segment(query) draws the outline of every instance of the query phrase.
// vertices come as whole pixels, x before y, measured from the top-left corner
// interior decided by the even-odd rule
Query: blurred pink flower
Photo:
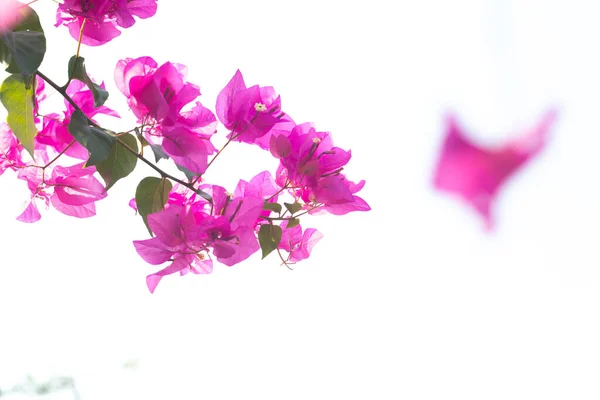
[[[545,147],[550,129],[556,117],[556,110],[550,110],[543,117],[536,127],[515,140],[510,140],[505,144],[496,148],[485,148],[471,142],[458,124],[455,116],[449,116],[446,121],[447,125],[446,137],[444,141],[434,174],[434,187],[440,191],[444,191],[457,195],[467,202],[483,219],[488,230],[492,230],[494,226],[494,221],[492,213],[492,206],[496,196],[504,183],[520,168],[539,153]]]
[[[20,9],[26,6],[25,5],[15,0],[0,0],[0,33],[11,30],[13,28],[27,15],[27,12]]]
[[[144,19],[155,15],[157,7],[156,0],[64,0],[59,6],[57,12],[57,21],[55,26],[63,25],[67,26],[71,35],[75,40],[79,40],[80,31],[84,21],[81,43],[91,46],[98,46],[108,42],[121,34],[119,28],[130,28],[135,22],[134,16]]]

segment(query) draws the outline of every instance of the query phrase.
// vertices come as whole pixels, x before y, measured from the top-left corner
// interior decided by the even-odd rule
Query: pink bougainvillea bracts
[[[324,210],[334,214],[341,215],[353,211],[367,211],[371,209],[363,199],[355,195],[364,185],[364,180],[357,184],[351,182],[342,174],[343,168],[349,161],[351,157],[351,152],[334,146],[331,136],[328,132],[318,132],[311,123],[296,125],[287,136],[283,133],[271,136],[270,149],[271,153],[280,160],[280,165],[277,171],[277,182],[283,187],[290,187],[295,196],[307,203],[321,204]]]
[[[0,61],[7,64],[10,75],[0,86],[0,101],[8,112],[7,124],[0,123],[0,175],[13,174],[28,186],[24,209],[16,219],[25,222],[35,222],[41,218],[40,208],[53,208],[66,215],[84,219],[96,215],[96,202],[105,198],[115,183],[131,174],[142,163],[154,174],[143,178],[132,192],[134,198],[128,203],[140,216],[151,237],[133,241],[133,246],[143,260],[156,267],[146,276],[146,287],[153,293],[164,276],[175,274],[210,274],[216,262],[232,267],[260,253],[263,259],[274,252],[286,267],[309,258],[323,236],[317,229],[304,227],[305,217],[322,213],[340,215],[355,211],[369,211],[369,206],[358,194],[366,183],[349,181],[343,172],[352,155],[350,151],[334,146],[330,132],[317,131],[313,123],[298,123],[282,109],[280,97],[271,86],[247,86],[239,69],[216,97],[215,113],[200,102],[200,86],[187,81],[187,67],[173,62],[158,63],[149,56],[122,59],[116,63],[114,77],[117,87],[126,99],[135,121],[124,127],[116,127],[123,121],[104,117],[120,117],[107,103],[110,99],[103,81],[96,81],[87,72],[97,68],[80,45],[98,46],[109,42],[135,23],[137,18],[149,18],[157,12],[157,0],[63,0],[57,5],[56,26],[64,25],[78,42],[75,54],[66,63],[66,83],[58,84],[39,70],[46,53],[46,38],[37,14],[31,7],[11,0],[0,0]],[[260,172],[248,180],[240,179],[232,192],[217,184],[207,182],[206,173],[226,147],[242,144],[257,145],[276,170]],[[224,164],[248,174],[253,166],[234,161]],[[51,105],[51,94],[62,96],[65,105]],[[220,138],[224,142],[218,151],[211,141]],[[221,135],[216,135],[219,121],[222,125]],[[172,170],[164,169],[169,162]]]
[[[241,142],[263,144],[257,140],[268,132],[277,124],[281,122],[284,115],[281,111],[281,101],[272,87],[261,87],[257,85],[247,88],[242,75],[239,69],[226,86],[219,94],[217,98],[216,110],[218,118],[225,128],[231,131],[229,137]]]
[[[29,13],[24,7],[23,3],[21,3],[15,0],[0,0],[0,33],[11,30],[13,28]]]
[[[50,203],[55,209],[66,215],[81,218],[87,218],[96,215],[95,202],[107,196],[105,188],[93,175],[96,171],[93,167],[84,168],[83,163],[69,167],[56,166],[49,177],[45,177],[44,169],[31,167],[20,169],[18,177],[26,181],[31,193],[31,197],[25,209],[17,219],[23,222],[37,222],[41,217],[36,202],[41,200],[47,209]]]
[[[217,151],[209,140],[216,130],[216,118],[212,112],[197,101],[192,109],[182,113],[182,109],[200,96],[199,86],[184,81],[188,71],[185,66],[168,62],[160,66],[150,57],[142,57],[135,59],[120,60],[115,71],[115,80],[118,87],[128,99],[128,104],[141,123],[150,127],[144,130],[146,140],[152,145],[161,145],[163,150],[179,165],[194,173],[201,174],[205,172],[208,156]]]
[[[56,26],[63,25],[67,26],[71,35],[75,40],[79,40],[81,30],[81,43],[91,46],[98,46],[108,42],[121,34],[119,28],[128,28],[135,24],[135,17],[145,19],[155,15],[157,8],[157,0],[64,0],[59,6],[57,12]]]
[[[530,131],[518,138],[496,148],[484,148],[470,141],[458,124],[455,116],[449,116],[446,121],[447,127],[445,139],[441,149],[434,176],[434,184],[435,188],[458,196],[468,203],[481,217],[484,221],[487,230],[491,230],[495,226],[492,209],[497,196],[504,183],[529,161],[541,152],[547,142],[550,130],[556,118],[556,110],[551,110],[544,115],[539,123]]]

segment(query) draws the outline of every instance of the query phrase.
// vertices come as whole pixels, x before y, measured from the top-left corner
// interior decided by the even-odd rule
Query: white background
[[[0,179],[0,388],[8,387],[30,374],[41,379],[58,373],[75,377],[83,399],[345,399],[596,399],[600,397],[600,255],[600,172],[598,112],[600,108],[599,8],[594,1],[507,0],[469,1],[299,1],[160,1],[156,17],[138,23],[103,48],[82,47],[90,75],[105,80],[111,95],[107,104],[122,113],[124,121],[106,120],[112,130],[131,129],[133,122],[111,76],[117,59],[142,56],[189,65],[189,80],[201,86],[203,103],[213,109],[217,94],[239,67],[248,85],[272,85],[282,97],[283,107],[297,122],[314,121],[319,129],[331,131],[337,146],[353,149],[348,177],[368,180],[361,194],[374,210],[340,217],[315,217],[302,223],[326,234],[309,259],[289,271],[272,256],[261,262],[259,254],[232,268],[218,265],[211,276],[166,277],[152,296],[145,286],[145,275],[155,270],[138,257],[130,241],[148,237],[141,222],[127,205],[140,178],[153,173],[146,166],[118,184],[98,206],[98,216],[88,220],[71,219],[50,209],[36,225],[15,221],[26,195],[25,184],[7,172]],[[475,140],[493,145],[534,125],[549,106],[559,106],[560,114],[547,149],[508,183],[495,208],[499,229],[486,235],[481,220],[459,201],[431,190],[431,175],[443,131],[443,114],[453,109]],[[236,181],[276,165],[257,149],[233,144],[206,177],[233,190]],[[53,28],[55,2],[40,0],[36,4],[48,36],[48,52],[40,70],[61,82],[66,78],[66,62],[77,46],[64,27]],[[225,143],[222,129],[215,144]]]

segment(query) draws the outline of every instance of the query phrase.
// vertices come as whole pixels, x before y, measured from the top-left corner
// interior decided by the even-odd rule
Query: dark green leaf
[[[120,136],[118,140],[113,146],[107,158],[103,161],[97,164],[96,168],[104,180],[108,191],[117,181],[129,175],[135,168],[137,161],[137,157],[126,148],[122,143],[126,145],[137,153],[138,151],[138,144],[136,139],[133,135],[129,134],[128,135]]]
[[[169,159],[169,157],[164,151],[161,145],[151,144],[149,144],[154,154],[155,158],[155,162],[157,162],[162,159]]]
[[[16,74],[10,76],[4,81],[0,87],[0,100],[8,112],[7,122],[12,131],[33,158],[34,149],[34,141],[37,131],[34,121],[34,86],[26,83],[22,75]]]
[[[185,174],[185,175],[188,180],[188,182],[191,182],[198,174],[191,171],[185,167],[175,164],[178,169]]]
[[[212,196],[209,194],[199,189],[197,189],[196,188],[195,193],[199,195],[205,199],[210,203],[212,204],[213,200]]]
[[[138,212],[142,217],[146,226],[151,234],[152,234],[147,221],[147,216],[150,214],[162,211],[168,199],[169,194],[172,188],[172,184],[169,180],[155,177],[145,177],[139,184],[136,190],[135,199]]]
[[[281,240],[282,234],[282,229],[278,226],[270,224],[263,224],[260,229],[258,234],[258,238],[259,242],[262,252],[262,260],[273,251],[277,248]]]
[[[21,31],[19,32],[5,32],[0,38],[3,41],[11,55],[11,61],[6,71],[10,73],[21,73],[26,76],[30,76],[35,73],[43,60],[46,49],[46,41],[43,33],[28,31]]]
[[[292,228],[300,224],[300,220],[298,218],[294,218],[289,220],[288,219],[287,228]]]
[[[272,202],[265,202],[264,206],[263,204],[263,209],[273,211],[279,214],[280,214],[282,210],[282,206],[278,203]]]
[[[296,202],[297,203],[290,204],[292,203],[284,203],[284,204],[286,208],[292,215],[298,212],[302,209],[302,205],[301,204]]]
[[[116,136],[112,135],[108,131],[101,128],[90,125],[87,117],[81,111],[77,110],[72,114],[68,129],[69,133],[81,144],[89,151],[90,155],[86,165],[89,166],[95,165],[107,159],[116,141]]]
[[[24,19],[10,31],[6,31],[0,35],[0,61],[9,65],[6,71],[12,73],[20,73],[26,76],[34,75],[43,60],[46,49],[46,40],[36,12],[30,6],[24,6],[19,10]]]
[[[108,97],[109,93],[98,85],[94,83],[88,75],[85,66],[85,60],[83,57],[73,56],[70,60],[68,66],[68,73],[69,79],[76,79],[86,84],[86,85],[90,90],[93,94],[95,107],[98,107],[104,104]]]

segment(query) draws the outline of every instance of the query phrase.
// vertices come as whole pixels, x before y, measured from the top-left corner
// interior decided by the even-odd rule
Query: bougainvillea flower
[[[15,0],[0,0],[0,33],[11,30],[13,28],[18,25],[21,20],[27,15],[27,12],[22,10],[24,4],[19,2]]]
[[[41,218],[39,211],[36,204],[36,200],[43,200],[47,209],[51,202],[55,209],[64,214],[79,218],[87,218],[96,215],[95,202],[107,196],[105,188],[93,175],[96,171],[94,167],[83,168],[83,163],[69,167],[56,166],[48,177],[41,168],[31,166],[19,169],[18,178],[25,180],[32,194],[31,198],[22,214],[17,219],[23,222],[35,222]]]
[[[25,165],[22,158],[23,147],[12,132],[6,123],[0,123],[0,175],[2,175],[6,169],[10,169],[15,170],[19,167]]]
[[[184,65],[167,62],[160,66],[150,57],[142,57],[135,59],[128,58],[119,61],[115,70],[115,81],[119,89],[128,99],[128,104],[140,121],[145,117],[150,116],[158,122],[172,125],[177,118],[181,109],[200,95],[200,90],[198,86],[185,81],[187,69]]]
[[[193,213],[190,207],[171,205],[162,211],[148,216],[148,224],[156,236],[150,239],[138,241],[134,241],[134,245],[139,255],[147,262],[153,265],[159,265],[171,260],[170,265],[156,273],[148,275],[146,280],[149,290],[153,292],[163,276],[178,272],[183,275],[188,272],[199,273],[212,273],[212,261],[205,260],[206,242],[205,238],[196,234],[197,214]]]
[[[235,137],[235,140],[248,143],[253,143],[272,129],[276,124],[280,122],[282,117],[280,96],[276,96],[273,87],[261,87],[257,85],[247,88],[244,82],[241,72],[237,70],[233,77],[217,97],[216,110],[217,116],[223,125],[232,132],[229,137]]]
[[[170,198],[164,211],[148,215],[148,224],[156,236],[148,240],[134,241],[134,245],[139,254],[144,260],[153,265],[159,265],[171,260],[171,265],[147,277],[148,289],[153,292],[163,276],[178,272],[182,275],[189,272],[198,273],[212,273],[212,262],[208,258],[211,251],[220,263],[231,266],[245,260],[260,248],[255,234],[254,227],[260,214],[263,210],[264,199],[250,196],[232,199],[223,188],[214,186],[212,191],[213,199],[212,215],[190,204],[182,205],[177,203],[189,203],[181,193]],[[205,204],[200,198],[198,203]]]
[[[355,194],[363,188],[365,184],[365,179],[357,183],[352,182],[346,179],[342,179],[342,184],[345,185],[353,200],[347,202],[329,203],[325,203],[323,209],[327,212],[334,215],[344,215],[350,212],[357,211],[367,211],[372,210],[365,200]]]
[[[330,134],[326,132],[318,132],[312,124],[304,123],[294,127],[289,136],[285,137],[281,135],[272,137],[272,145],[277,144],[276,148],[271,149],[272,154],[280,156],[281,165],[287,170],[287,178],[301,186],[316,186],[318,180],[339,173],[351,158],[351,152],[334,146]]]
[[[323,206],[320,210],[314,212],[325,211],[339,215],[354,211],[367,211],[371,209],[364,200],[354,194],[362,189],[364,181],[357,185],[347,180],[342,171],[351,158],[351,151],[346,151],[334,145],[330,134],[326,132],[318,132],[312,124],[306,123],[295,126],[289,134],[273,134],[270,139],[270,153],[281,161],[277,171],[276,180],[278,185],[290,187],[294,196],[306,203],[317,203]]]
[[[79,40],[81,28],[84,23],[81,41],[85,45],[96,46],[104,44],[122,34],[117,27],[130,28],[135,22],[134,16],[143,19],[151,17],[156,13],[157,5],[157,0],[64,0],[59,6],[57,13],[57,21],[55,26],[63,25],[67,26],[71,35],[75,40]]]
[[[216,119],[213,113],[198,102],[192,110],[182,113],[173,125],[163,125],[156,129],[153,136],[148,138],[150,143],[161,144],[163,149],[174,161],[178,165],[198,174],[204,174],[208,163],[208,156],[218,151],[211,142],[210,137],[216,132]]]
[[[308,228],[303,233],[301,225],[297,225],[291,228],[287,228],[287,221],[285,221],[280,225],[283,230],[281,241],[278,248],[289,253],[288,261],[293,262],[297,262],[308,258],[315,244],[323,238],[323,234],[313,228]]]
[[[216,132],[217,121],[215,115],[207,108],[197,101],[193,107],[186,111],[181,111],[201,94],[199,87],[184,80],[188,71],[185,66],[168,62],[160,66],[150,57],[141,57],[136,59],[127,59],[119,61],[115,70],[115,81],[121,92],[127,97],[129,106],[137,117],[138,121],[151,126],[144,130],[144,136],[151,145],[160,145],[166,154],[172,158],[177,165],[197,174],[203,174],[208,164],[208,156],[217,151],[210,141],[211,136]]]
[[[499,191],[506,181],[543,149],[547,141],[548,135],[556,116],[556,112],[552,110],[545,114],[536,127],[522,136],[496,148],[485,148],[471,142],[462,130],[454,116],[448,116],[447,121],[446,136],[438,160],[434,175],[434,185],[436,189],[457,195],[469,204],[483,219],[487,229],[493,229],[494,223],[492,212],[492,206]]]

